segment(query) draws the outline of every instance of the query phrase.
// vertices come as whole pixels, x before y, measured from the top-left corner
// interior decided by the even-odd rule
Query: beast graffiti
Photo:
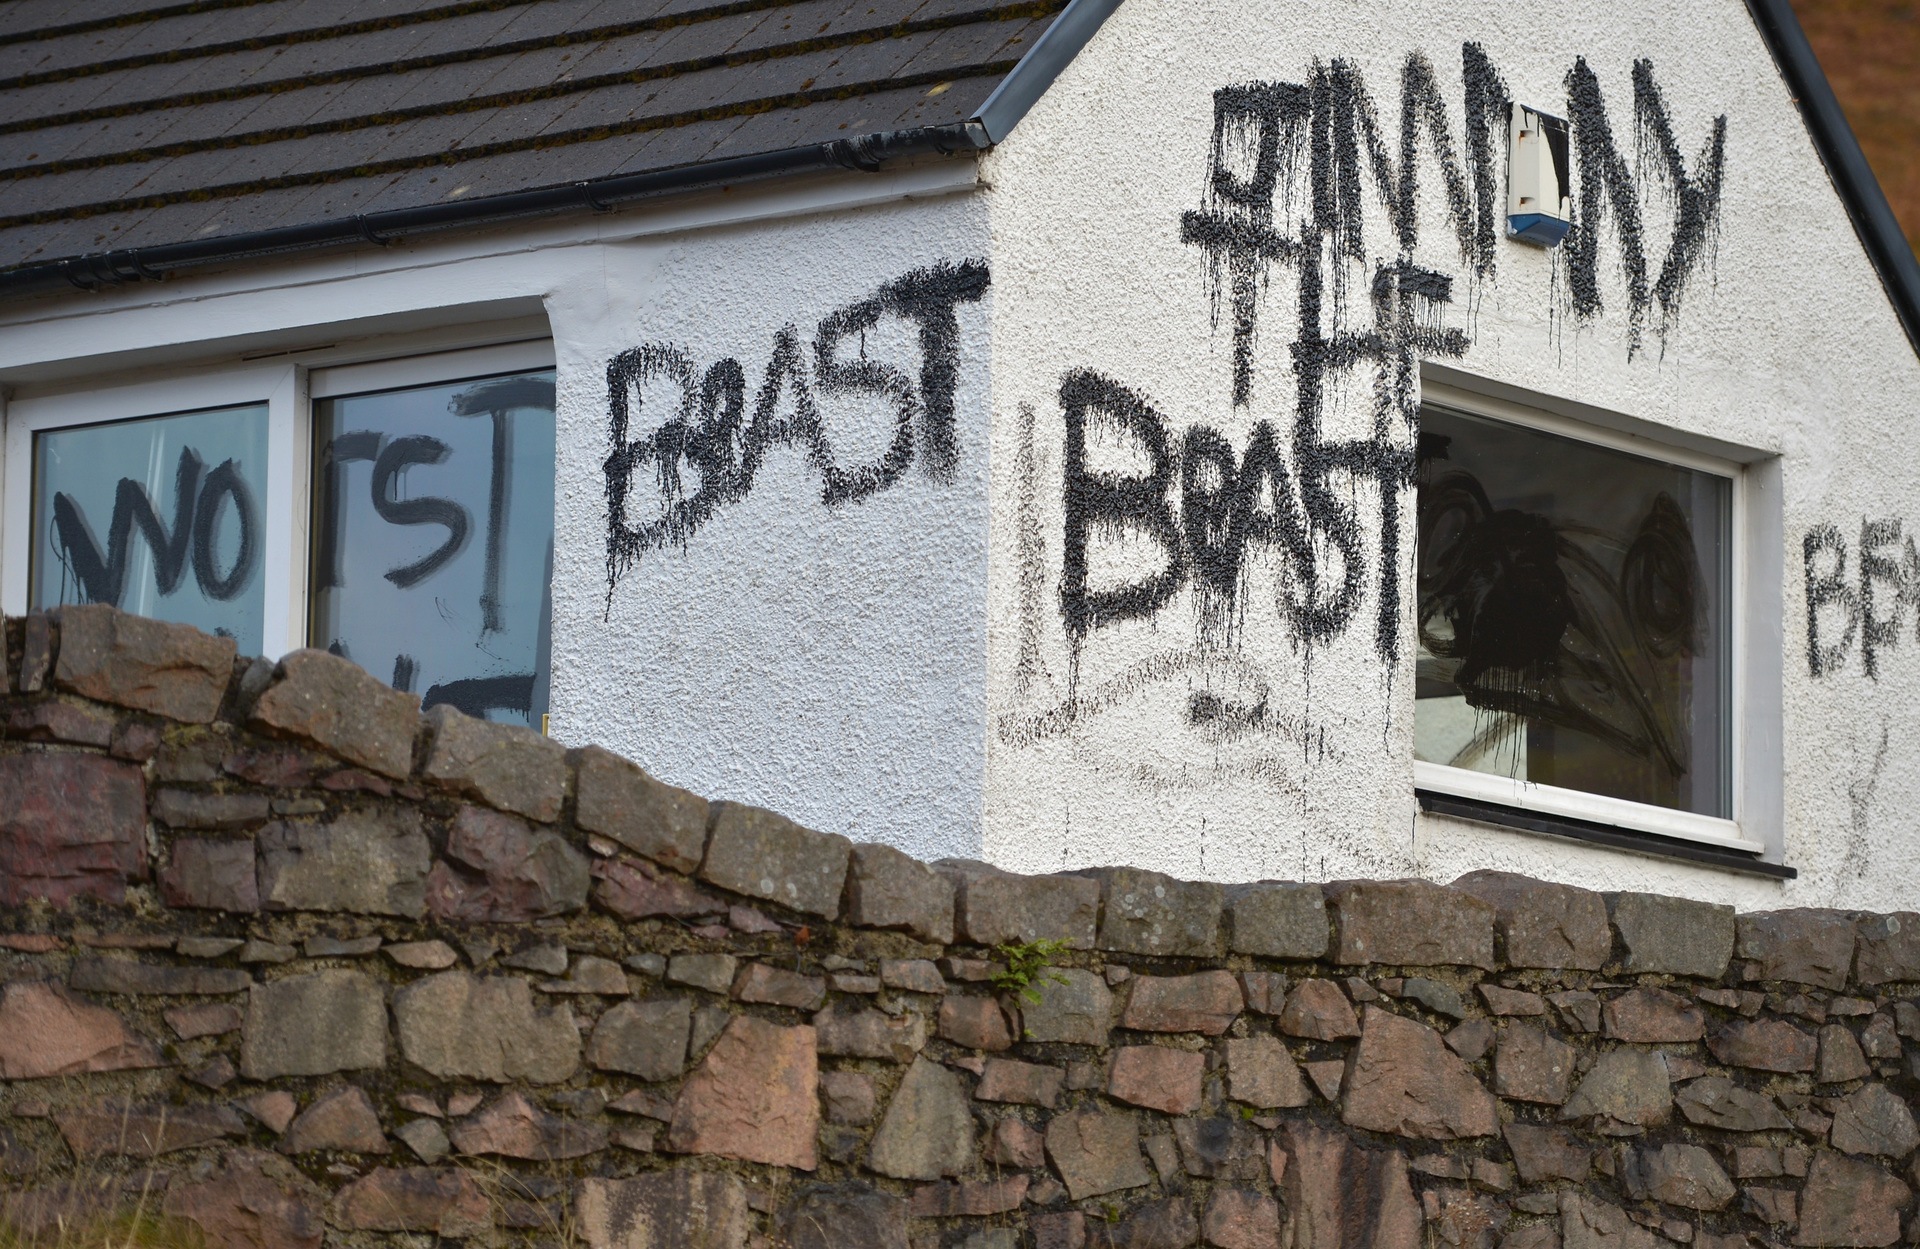
[[[914,270],[884,285],[874,295],[829,313],[815,329],[810,370],[798,328],[790,323],[776,334],[749,417],[746,374],[738,359],[728,357],[699,370],[690,351],[674,343],[650,342],[615,356],[607,366],[611,452],[604,464],[608,507],[607,570],[609,601],[621,575],[647,551],[687,544],[722,508],[746,498],[769,451],[783,446],[801,449],[822,480],[821,501],[831,507],[864,499],[895,485],[917,460],[933,481],[951,482],[959,453],[954,410],[959,348],[958,306],[981,300],[990,282],[986,263],[969,260]],[[816,396],[864,394],[880,397],[894,412],[893,438],[879,459],[866,463],[843,463],[825,429]],[[921,355],[917,378],[892,363],[846,352],[885,316],[901,317],[915,326]],[[677,411],[645,437],[633,439],[628,432],[641,416],[643,387],[662,379],[678,397]],[[636,480],[645,469],[657,494],[658,509],[645,515]],[[689,488],[685,477],[690,469],[698,483]]]
[[[1083,367],[1067,370],[1055,395],[1061,422],[1062,553],[1056,605],[1070,648],[1066,690],[1055,706],[1008,710],[997,730],[1009,744],[1039,740],[1155,681],[1191,683],[1210,671],[1226,679],[1229,693],[1193,694],[1181,715],[1206,738],[1280,732],[1312,755],[1326,751],[1326,724],[1283,715],[1269,701],[1276,681],[1243,665],[1220,667],[1261,619],[1305,654],[1360,627],[1390,674],[1400,661],[1411,575],[1406,497],[1416,486],[1421,362],[1464,357],[1472,342],[1456,296],[1496,281],[1502,256],[1506,132],[1512,99],[1502,75],[1479,43],[1461,46],[1458,105],[1450,104],[1433,63],[1416,51],[1401,63],[1397,117],[1382,110],[1357,64],[1342,58],[1314,63],[1301,82],[1246,82],[1218,88],[1199,204],[1170,223],[1199,261],[1211,332],[1226,336],[1230,411],[1212,420],[1186,418],[1123,378]],[[1599,74],[1577,57],[1564,78],[1575,168],[1573,234],[1552,259],[1557,314],[1576,326],[1619,311],[1630,360],[1673,332],[1690,285],[1711,266],[1724,181],[1726,117],[1714,117],[1696,157],[1688,158],[1650,62],[1636,61],[1630,74],[1635,160],[1622,151]],[[1193,642],[1080,688],[1081,659],[1105,628],[1159,618],[1177,599],[1193,606]],[[1015,685],[1024,701],[1042,673],[1034,631],[1042,545],[1028,536],[1035,503],[1022,494],[1022,645]],[[1335,437],[1329,408],[1363,394],[1369,419]],[[1248,602],[1256,566],[1273,568],[1271,604]],[[1100,445],[1126,447],[1121,468],[1089,451]],[[1286,392],[1263,393],[1263,378],[1291,374]]]
[[[1806,609],[1806,655],[1810,675],[1816,678],[1842,673],[1857,648],[1863,674],[1878,679],[1882,653],[1896,648],[1910,621],[1920,643],[1920,554],[1913,532],[1904,532],[1901,519],[1862,519],[1856,560],[1850,573],[1847,537],[1835,525],[1814,526],[1803,536],[1804,586]]]
[[[1182,214],[1179,236],[1203,255],[1214,320],[1230,319],[1232,405],[1247,410],[1257,403],[1255,364],[1265,292],[1277,273],[1292,272],[1294,331],[1284,346],[1293,377],[1292,422],[1259,421],[1241,452],[1203,422],[1177,435],[1154,401],[1110,377],[1075,369],[1063,380],[1065,548],[1059,612],[1077,642],[1108,623],[1158,612],[1183,588],[1193,586],[1201,634],[1219,637],[1218,621],[1234,616],[1249,551],[1275,550],[1286,573],[1276,608],[1297,639],[1310,646],[1344,633],[1365,611],[1371,589],[1373,646],[1385,662],[1397,660],[1403,611],[1403,496],[1413,485],[1421,361],[1461,357],[1470,346],[1467,331],[1444,324],[1458,279],[1488,282],[1498,269],[1498,152],[1509,102],[1502,78],[1480,45],[1467,43],[1461,53],[1463,126],[1454,130],[1431,63],[1416,52],[1402,66],[1397,154],[1358,67],[1342,59],[1315,65],[1304,83],[1244,83],[1218,89],[1202,207]],[[1560,257],[1571,314],[1590,320],[1604,311],[1601,232],[1610,231],[1625,291],[1630,353],[1640,350],[1642,326],[1657,305],[1657,331],[1669,333],[1690,281],[1709,259],[1723,183],[1725,117],[1715,118],[1701,156],[1688,165],[1649,62],[1633,68],[1634,115],[1644,158],[1636,169],[1619,150],[1597,75],[1578,58],[1565,79],[1579,177],[1574,231]],[[1087,588],[1087,545],[1100,534],[1142,537],[1163,554],[1158,569],[1128,584]],[[1370,390],[1373,416],[1369,437],[1329,439],[1324,410],[1337,389],[1358,373]],[[1146,454],[1147,471],[1125,478],[1086,470],[1087,431],[1098,427],[1135,442]],[[1431,191],[1436,174],[1458,274],[1420,262],[1421,195]],[[1643,183],[1665,182],[1675,206],[1664,257],[1651,277]],[[1347,308],[1355,271],[1364,275],[1370,316],[1357,323]],[[1356,481],[1374,484],[1378,516],[1362,518],[1351,487]],[[1389,253],[1369,253],[1368,221],[1384,221]]]

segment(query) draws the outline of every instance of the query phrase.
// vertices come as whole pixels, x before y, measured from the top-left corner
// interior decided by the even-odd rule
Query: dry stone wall
[[[1756,913],[1649,895],[1606,895],[1490,872],[1455,881],[1199,884],[1125,868],[1033,879],[966,862],[934,864],[674,789],[620,758],[434,710],[322,652],[247,662],[225,640],[96,608],[8,621],[0,818],[0,1221],[33,1235],[73,1212],[144,1200],[223,1247],[572,1243],[627,1249],[1019,1249],[1743,1249],[1913,1244],[1916,1063],[1920,1063],[1920,914]]]

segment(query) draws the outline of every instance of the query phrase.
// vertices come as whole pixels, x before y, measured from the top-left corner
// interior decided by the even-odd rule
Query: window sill
[[[1557,817],[1675,840],[1701,843],[1715,848],[1753,855],[1763,854],[1766,846],[1746,836],[1740,824],[1731,819],[1714,817],[1415,759],[1414,780],[1417,789],[1433,791],[1549,817]]]
[[[1516,829],[1660,857],[1672,858],[1782,880],[1797,878],[1796,868],[1761,860],[1756,852],[1664,835],[1540,810],[1531,810],[1484,799],[1439,791],[1416,784],[1415,796],[1423,812]]]

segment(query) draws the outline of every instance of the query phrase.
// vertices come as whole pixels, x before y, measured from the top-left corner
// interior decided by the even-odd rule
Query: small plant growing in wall
[[[1040,986],[1049,983],[1065,985],[1069,983],[1065,977],[1049,970],[1049,962],[1069,948],[1065,941],[1041,939],[1031,942],[1002,944],[994,950],[1006,968],[991,979],[995,989],[1015,994],[1027,1004],[1037,1004],[1041,1001]]]

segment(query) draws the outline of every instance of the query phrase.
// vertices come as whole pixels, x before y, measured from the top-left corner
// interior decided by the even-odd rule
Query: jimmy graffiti
[[[1857,643],[1863,674],[1878,680],[1881,653],[1896,648],[1912,612],[1916,641],[1920,641],[1920,553],[1912,533],[1904,534],[1900,519],[1862,520],[1861,522],[1856,570],[1850,576],[1847,539],[1834,524],[1811,528],[1803,537],[1804,587],[1807,617],[1806,654],[1810,676],[1819,678],[1843,672]]]
[[[1417,52],[1402,63],[1397,153],[1357,67],[1344,59],[1313,65],[1304,83],[1252,82],[1218,89],[1202,207],[1181,214],[1178,236],[1202,257],[1214,324],[1229,322],[1232,407],[1240,427],[1258,411],[1263,302],[1273,276],[1292,270],[1295,325],[1284,349],[1292,368],[1291,420],[1254,420],[1242,451],[1209,424],[1171,422],[1154,400],[1110,376],[1075,368],[1062,379],[1064,543],[1058,605],[1073,655],[1065,701],[1053,709],[1001,717],[1001,739],[1015,743],[1051,736],[1118,696],[1112,680],[1082,691],[1077,674],[1089,639],[1120,621],[1154,618],[1186,588],[1193,589],[1195,648],[1172,653],[1126,680],[1184,679],[1216,656],[1237,651],[1249,618],[1249,569],[1264,552],[1274,557],[1276,615],[1307,654],[1369,617],[1373,651],[1391,670],[1399,658],[1405,610],[1402,497],[1416,479],[1420,361],[1462,357],[1470,337],[1442,320],[1454,301],[1456,276],[1419,263],[1422,175],[1434,170],[1460,273],[1471,284],[1494,279],[1503,229],[1507,89],[1481,46],[1462,46],[1463,131],[1454,130],[1431,63]],[[1603,312],[1603,264],[1616,261],[1624,293],[1630,357],[1639,351],[1650,312],[1659,335],[1671,330],[1690,281],[1710,260],[1722,189],[1725,117],[1715,118],[1700,156],[1685,160],[1650,63],[1635,62],[1631,84],[1641,160],[1634,168],[1620,152],[1597,75],[1577,58],[1565,78],[1577,176],[1573,233],[1554,260],[1563,311],[1580,323]],[[1364,438],[1329,438],[1325,413],[1351,377],[1370,386],[1371,429]],[[1196,695],[1184,712],[1187,722],[1216,737],[1223,717],[1277,724],[1260,679],[1258,701],[1236,710]],[[1664,259],[1650,278],[1645,184],[1662,182],[1673,206]],[[1117,542],[1136,552],[1128,577],[1090,580],[1091,550]],[[1090,468],[1090,446],[1124,444],[1143,468],[1123,474]],[[1023,696],[1035,679],[1037,651],[1023,642],[1015,687]],[[1281,727],[1310,751],[1325,749],[1321,731],[1303,722]],[[1369,255],[1364,227],[1383,216],[1389,254]],[[1371,316],[1359,324],[1346,313],[1349,289],[1365,289]],[[1022,572],[1023,613],[1033,616],[1035,591],[1047,578]],[[1039,543],[1021,542],[1025,559],[1042,558]]]
[[[767,454],[776,447],[799,447],[822,479],[821,501],[828,506],[863,500],[896,484],[918,457],[924,473],[937,482],[951,482],[959,454],[954,407],[959,351],[958,305],[980,301],[989,285],[988,267],[979,260],[916,269],[888,283],[871,296],[831,312],[817,325],[810,376],[796,325],[779,330],[748,420],[747,383],[741,363],[730,356],[699,372],[689,351],[672,343],[648,343],[615,356],[607,366],[611,452],[606,461],[608,605],[621,575],[646,551],[686,544],[719,510],[746,497]],[[815,395],[877,395],[894,415],[893,438],[879,459],[867,464],[842,464],[828,435]],[[864,353],[864,335],[887,316],[902,318],[916,327],[921,356],[918,378]],[[641,390],[658,378],[679,395],[677,411],[645,437],[629,440],[629,428],[641,414]],[[637,472],[650,469],[660,508],[651,517],[630,518]],[[683,481],[683,465],[698,474],[698,484],[689,492]],[[863,344],[856,356],[844,354],[850,339]]]

